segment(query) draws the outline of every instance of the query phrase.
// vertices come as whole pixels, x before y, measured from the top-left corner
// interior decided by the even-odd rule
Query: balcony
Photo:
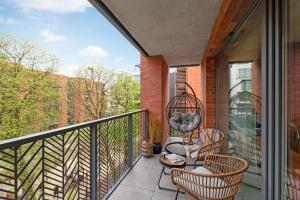
[[[148,113],[146,110],[133,112],[76,125],[8,140],[0,142],[0,173],[1,179],[0,186],[0,199],[100,199],[123,200],[148,199],[158,200],[175,199],[176,192],[159,189],[158,185],[158,181],[161,174],[162,166],[159,161],[159,154],[149,158],[141,157],[141,136],[146,132]],[[251,194],[252,199],[255,188],[242,184],[237,195],[238,198],[244,199]],[[176,189],[172,183],[169,175],[162,174],[161,182],[161,186],[173,189]],[[184,194],[180,194],[178,199],[191,199]]]
[[[271,200],[292,199],[300,199],[300,111],[299,106],[300,66],[299,57],[300,42],[299,19],[300,1],[293,0],[273,1],[256,0],[166,1],[162,0],[150,1],[130,0],[126,1],[110,0],[89,0],[93,5],[140,52],[140,83],[141,89],[140,106],[143,110],[22,137],[0,142],[0,199],[118,199],[157,199],[174,199],[175,192],[160,190],[157,185],[163,167],[156,156],[147,159],[141,156],[141,146],[142,136],[147,133],[148,118],[158,120],[161,124],[160,134],[163,145],[169,137],[176,134],[174,130],[170,130],[166,109],[171,98],[179,92],[191,92],[177,82],[188,82],[195,91],[195,95],[203,104],[205,116],[202,128],[216,128],[226,134],[220,153],[239,157],[248,161],[250,167],[244,174],[243,181],[235,198],[240,200],[261,199]],[[162,186],[175,189],[168,175],[162,175]],[[186,194],[180,194],[178,199],[190,199]],[[169,78],[176,68],[178,77]]]

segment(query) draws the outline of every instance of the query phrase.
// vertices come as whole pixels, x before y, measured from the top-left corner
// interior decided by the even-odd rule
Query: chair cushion
[[[211,172],[207,169],[204,167],[200,166],[200,167],[195,168],[197,169],[195,169],[191,171],[195,173],[206,174],[212,174],[212,172]]]
[[[198,153],[198,151],[193,151],[195,152],[191,153],[190,157],[191,155],[191,158],[196,158]]]
[[[205,144],[206,140],[206,134],[203,130],[200,134],[200,136],[198,142],[197,142],[199,146],[203,146]]]
[[[220,135],[221,136],[219,131],[214,129],[211,136],[211,140],[214,142],[218,141],[220,139]]]
[[[175,112],[171,114],[169,121],[170,127],[178,131],[185,132],[189,132],[194,130],[197,129],[201,120],[201,116],[198,115],[198,114],[190,112],[186,113],[183,113]]]
[[[181,178],[174,178],[175,182],[177,182],[189,191],[195,194],[200,198],[206,197],[207,198],[225,198],[228,193],[229,193],[230,189],[230,188],[225,187],[228,185],[220,178],[214,177],[216,178],[210,178],[211,182],[210,180],[204,177],[199,176],[195,176],[191,174],[183,174],[182,173]],[[213,174],[213,173],[204,167],[199,167],[191,171],[196,174],[209,174],[207,175]],[[200,184],[207,184],[207,186],[211,187],[213,187],[209,189],[205,187],[198,185],[192,182],[196,182]],[[218,188],[218,187],[222,187],[223,188]],[[186,179],[188,180],[190,181],[186,181]],[[223,194],[223,196],[219,195]]]

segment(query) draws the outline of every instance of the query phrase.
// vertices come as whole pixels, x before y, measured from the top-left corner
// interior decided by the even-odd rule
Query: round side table
[[[186,164],[186,160],[174,163],[172,163],[172,161],[165,157],[164,159],[162,155],[161,155],[159,159],[162,165],[163,165],[160,176],[158,182],[158,188],[161,189],[177,192],[178,191],[170,188],[162,187],[160,185],[161,178],[163,174],[166,174],[165,169],[166,168],[172,169],[173,168],[185,168]]]

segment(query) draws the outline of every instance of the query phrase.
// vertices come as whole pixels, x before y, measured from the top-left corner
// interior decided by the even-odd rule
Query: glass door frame
[[[233,32],[230,38],[227,39],[226,43],[236,34],[241,26],[245,21],[253,13],[260,3],[262,3],[263,10],[262,23],[262,59],[261,63],[262,67],[262,128],[262,157],[262,195],[264,200],[281,200],[283,196],[283,192],[284,187],[283,182],[283,175],[282,171],[284,166],[283,162],[284,158],[283,154],[284,140],[284,132],[286,125],[286,114],[284,111],[284,74],[285,70],[284,66],[283,35],[283,9],[284,1],[278,0],[263,0],[255,2],[253,7],[249,10],[245,17]],[[218,69],[216,71],[217,83],[216,92],[217,96],[216,105],[216,110],[217,128],[219,128],[219,81],[220,74]]]
[[[262,123],[262,131],[265,133],[263,139],[263,177],[263,194],[264,199],[273,200],[281,200],[283,197],[283,192],[284,187],[283,180],[284,172],[283,174],[284,159],[283,152],[284,136],[284,132],[286,125],[286,115],[284,112],[284,77],[285,71],[284,67],[283,32],[283,1],[279,0],[264,0],[264,7],[263,38],[262,73],[262,110],[263,114]]]

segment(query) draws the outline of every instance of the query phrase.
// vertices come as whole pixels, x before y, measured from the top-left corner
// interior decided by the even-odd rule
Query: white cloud
[[[40,36],[42,36],[45,41],[50,42],[60,41],[65,39],[65,36],[54,33],[52,31],[48,29],[47,29],[45,30],[44,30],[40,32]]]
[[[108,56],[107,52],[102,48],[94,45],[90,45],[80,50],[80,54],[87,57],[94,58],[102,58]]]
[[[21,8],[25,10],[33,10],[44,11],[48,11],[56,13],[66,13],[79,12],[83,12],[89,7],[91,7],[91,4],[87,1],[89,0],[43,0],[45,1],[37,0],[16,0],[15,3],[16,6]]]
[[[17,23],[18,22],[14,19],[10,18],[0,18],[0,24],[4,24],[9,25]]]

